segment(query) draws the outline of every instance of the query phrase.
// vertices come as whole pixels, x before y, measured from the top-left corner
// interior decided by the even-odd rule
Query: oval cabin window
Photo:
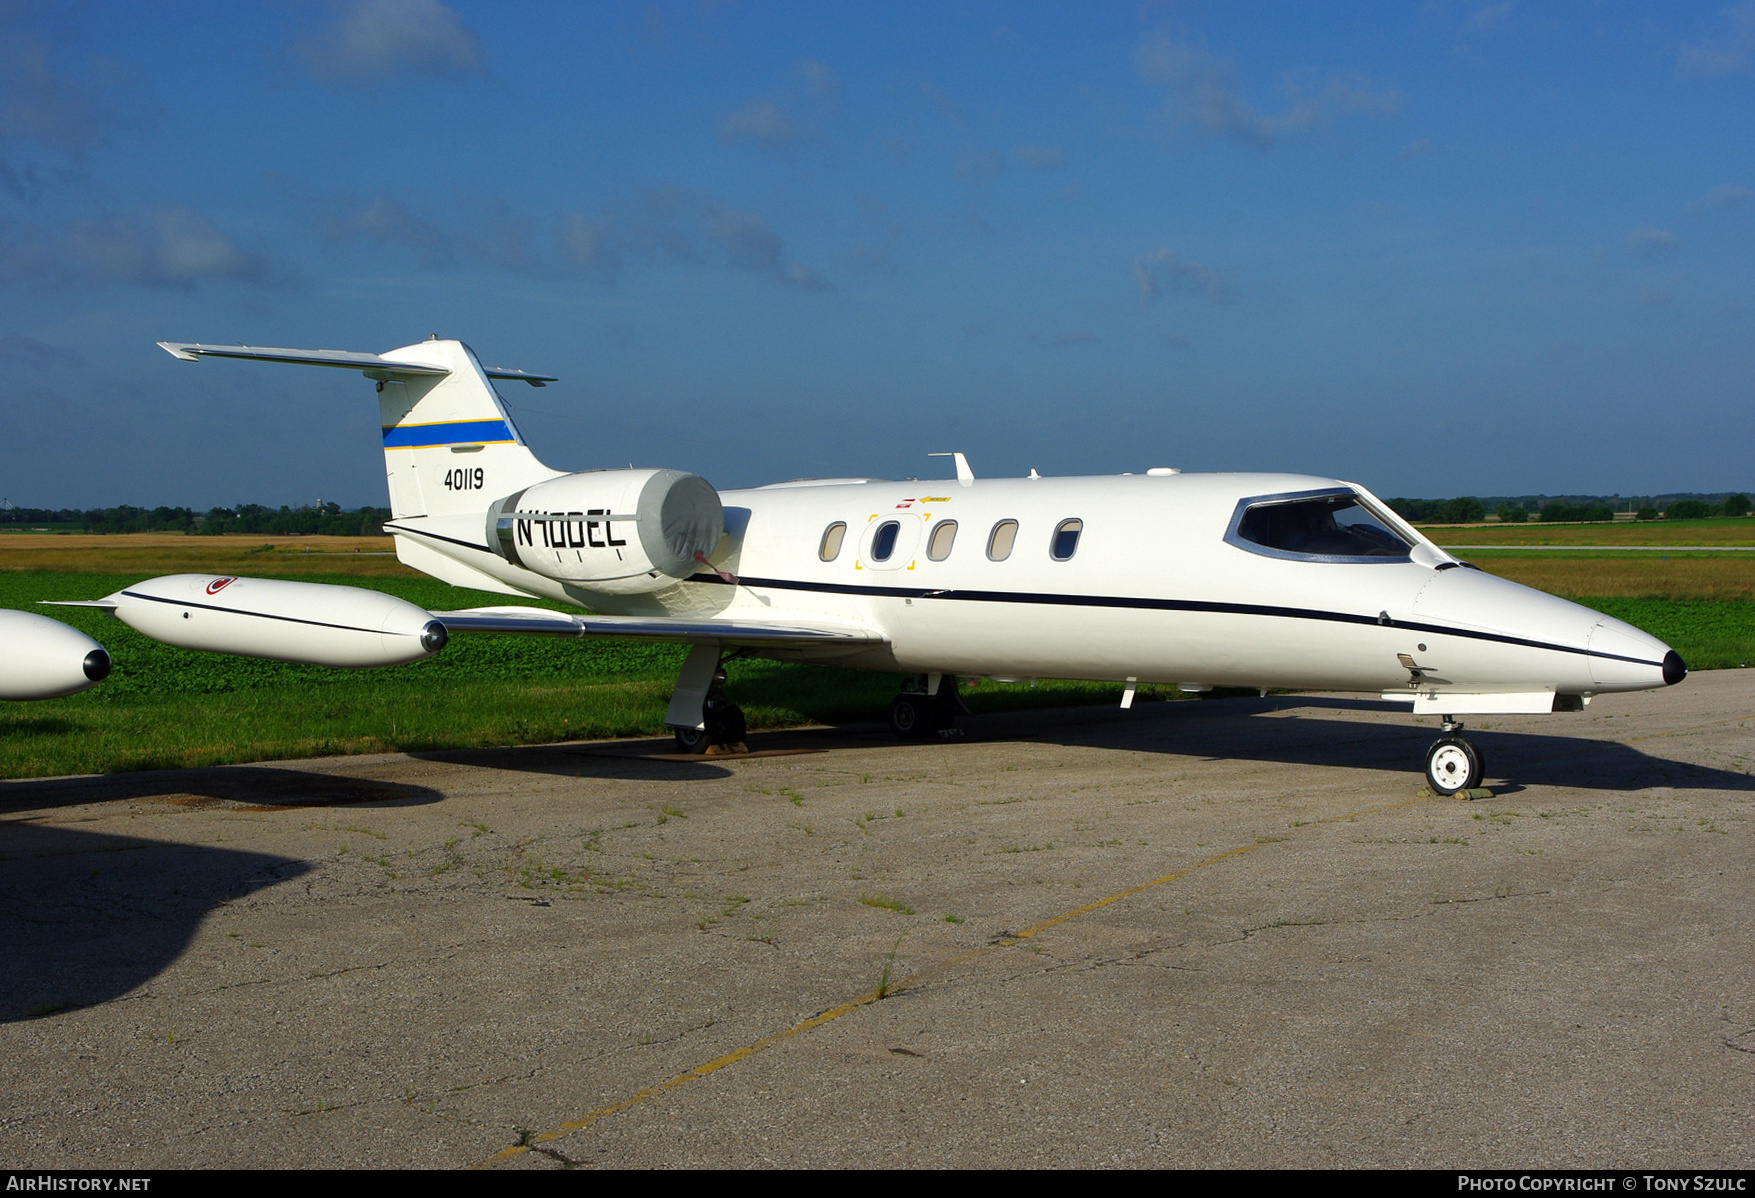
[[[827,527],[823,535],[819,550],[819,558],[824,562],[832,562],[837,558],[842,546],[847,527],[844,522],[836,522]]]
[[[1057,561],[1070,560],[1076,551],[1083,524],[1081,519],[1068,519],[1057,524],[1051,543],[1051,557]]]
[[[1018,522],[1014,520],[1002,520],[995,525],[990,535],[987,551],[988,558],[993,561],[1002,561],[1007,559],[1012,551],[1018,529]]]
[[[887,562],[894,552],[900,529],[899,523],[895,521],[887,521],[878,528],[872,539],[871,559],[877,562]]]
[[[948,557],[952,549],[957,530],[957,522],[953,520],[946,520],[940,522],[934,529],[929,540],[927,555],[931,561],[943,561]]]

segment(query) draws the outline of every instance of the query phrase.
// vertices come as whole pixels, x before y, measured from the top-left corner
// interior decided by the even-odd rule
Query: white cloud
[[[983,184],[990,182],[1004,173],[1006,169],[1005,155],[997,151],[983,151],[969,148],[960,154],[956,169],[958,177],[968,182]]]
[[[0,242],[0,280],[38,283],[77,282],[96,286],[122,284],[151,288],[190,290],[205,282],[235,282],[261,286],[286,280],[275,275],[264,256],[245,250],[198,213],[183,207],[167,207],[147,217],[121,216],[75,222],[53,233],[35,229]]]
[[[1705,207],[1717,210],[1728,210],[1742,207],[1755,197],[1755,192],[1748,187],[1726,183],[1715,186],[1707,194],[1703,202]]]
[[[1277,113],[1263,113],[1240,94],[1227,67],[1212,57],[1204,47],[1174,42],[1161,33],[1143,43],[1135,53],[1136,67],[1146,78],[1162,86],[1167,94],[1165,113],[1174,123],[1195,125],[1206,133],[1233,138],[1266,148],[1283,134],[1313,127],[1347,114],[1389,115],[1400,109],[1401,97],[1394,89],[1377,91],[1365,80],[1332,76],[1323,87],[1311,92],[1287,79],[1285,108]]]
[[[806,60],[798,64],[795,71],[813,96],[821,103],[831,106],[838,106],[842,89],[840,80],[835,71],[826,64],[815,60]]]
[[[51,345],[23,335],[9,334],[0,337],[0,362],[35,369],[72,369],[83,367],[86,361],[83,355],[74,350]]]
[[[1626,239],[1626,244],[1631,251],[1642,257],[1653,258],[1676,252],[1680,247],[1676,238],[1668,231],[1648,226],[1641,226],[1629,233]]]
[[[800,131],[776,100],[758,97],[740,108],[721,116],[719,120],[719,134],[725,141],[748,140],[770,149],[789,149],[799,140]]]
[[[1502,0],[1502,2],[1487,5],[1472,13],[1464,25],[1473,32],[1491,32],[1503,28],[1508,24],[1512,6],[1510,0]]]
[[[389,195],[379,194],[363,202],[349,206],[324,218],[320,227],[324,237],[331,242],[358,239],[412,250],[420,256],[422,266],[438,266],[447,264],[455,258],[455,248],[451,237],[431,222],[413,213],[400,201]]]
[[[56,55],[48,41],[8,21],[0,21],[0,142],[28,142],[76,152],[90,148],[109,115],[98,95],[78,80],[68,63]]]
[[[793,69],[801,85],[794,90],[752,99],[742,106],[720,116],[718,123],[719,136],[726,141],[746,141],[765,149],[786,153],[802,142],[820,140],[819,121],[839,109],[841,84],[833,69],[820,61],[806,60]]]
[[[1203,296],[1214,303],[1229,303],[1234,295],[1226,280],[1200,263],[1182,258],[1168,248],[1160,247],[1139,256],[1134,263],[1134,277],[1143,303],[1151,304],[1168,291],[1187,290]]]
[[[784,239],[763,217],[736,207],[704,192],[665,186],[648,192],[636,203],[598,212],[579,210],[563,213],[546,229],[499,198],[467,199],[453,221],[434,220],[391,194],[359,198],[308,197],[307,202],[330,210],[318,226],[330,242],[359,241],[416,253],[425,267],[451,267],[462,261],[514,273],[582,272],[608,279],[620,273],[630,258],[712,264],[768,279],[781,287],[808,292],[834,292],[835,284],[788,254]]]
[[[564,260],[580,269],[599,272],[613,271],[620,265],[621,259],[617,248],[618,236],[614,227],[610,222],[581,213],[573,213],[562,219],[557,237],[558,246]]]
[[[399,74],[443,80],[486,74],[477,35],[465,26],[456,12],[439,0],[351,0],[340,7],[333,22],[315,37],[300,42],[295,48],[314,78],[325,84],[364,88],[379,86]]]
[[[1745,1],[1722,10],[1720,15],[1723,28],[1718,38],[1685,43],[1678,50],[1678,69],[1685,76],[1706,77],[1739,72],[1748,68],[1751,51],[1755,49],[1755,0]]]
[[[651,254],[661,254],[684,261],[715,261],[736,270],[764,277],[779,285],[801,291],[823,293],[838,290],[834,284],[811,268],[788,257],[783,237],[762,217],[734,207],[705,193],[665,186],[646,193],[640,217],[629,226],[629,242]]]
[[[1057,169],[1063,165],[1063,156],[1060,147],[1044,147],[1032,145],[1018,147],[1014,154],[1018,161],[1030,168],[1043,171]]]
[[[1101,337],[1088,330],[1070,330],[1052,334],[1032,333],[1026,334],[1026,339],[1034,344],[1041,345],[1049,345],[1062,348],[1097,344],[1101,343]]]

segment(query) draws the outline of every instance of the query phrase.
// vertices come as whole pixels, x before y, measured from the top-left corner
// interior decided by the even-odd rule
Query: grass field
[[[1713,518],[1697,520],[1600,523],[1528,523],[1522,524],[1422,525],[1420,531],[1442,546],[1494,545],[1580,545],[1631,546],[1708,545],[1743,546],[1755,545],[1755,517],[1743,518]]]
[[[317,573],[365,577],[421,578],[395,559],[392,537],[186,536],[179,534],[137,534],[118,536],[75,534],[13,534],[0,535],[0,571],[69,571],[133,574],[141,578],[170,573],[191,572],[242,574],[277,577],[302,577]]]
[[[634,641],[459,636],[433,660],[391,670],[355,672],[182,651],[151,641],[97,610],[62,608],[50,613],[86,631],[108,646],[117,665],[110,679],[92,691],[49,702],[0,705],[0,777],[13,778],[400,750],[414,751],[662,733],[662,716],[684,648]],[[0,607],[31,609],[39,599],[94,599],[144,577],[178,571],[233,573],[369,586],[433,610],[508,602],[505,596],[459,590],[417,574],[395,561],[388,538],[12,535],[0,538]],[[1469,556],[1494,573],[1572,598],[1648,630],[1676,647],[1695,669],[1755,663],[1755,554],[1483,552]],[[895,677],[743,659],[729,664],[730,688],[754,728],[879,720],[899,683]],[[1033,688],[984,682],[966,694],[976,711],[1116,701],[1117,685],[1045,681]],[[1142,688],[1142,699],[1179,697],[1173,688]],[[1697,544],[1698,531],[1681,522],[1668,529]]]
[[[388,670],[349,671],[179,650],[144,637],[98,609],[36,609],[40,599],[95,599],[146,575],[171,571],[233,572],[245,546],[217,545],[208,558],[182,543],[166,547],[176,564],[141,570],[134,562],[142,546],[92,544],[96,570],[0,568],[0,607],[43,610],[99,639],[112,653],[114,672],[100,687],[61,700],[0,705],[0,777],[11,778],[216,764],[340,754],[487,746],[664,733],[661,720],[686,649],[677,645],[603,638],[455,637],[444,652],[424,662]],[[900,681],[894,676],[740,659],[728,665],[730,688],[754,729],[881,719]],[[311,567],[337,558],[276,551],[247,559],[248,574],[372,587],[433,610],[502,603],[507,596],[456,589],[408,570],[390,557],[352,573],[323,573]],[[1118,685],[1045,681],[1036,687],[983,682],[965,694],[974,710],[1018,709],[1118,699]],[[1141,688],[1142,699],[1178,697],[1172,688]],[[9,544],[0,546],[0,561],[10,565]]]

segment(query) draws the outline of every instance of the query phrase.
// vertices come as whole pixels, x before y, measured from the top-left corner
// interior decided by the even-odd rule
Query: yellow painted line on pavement
[[[1004,950],[1048,930],[1128,898],[1261,847],[1283,841],[1290,836],[1259,840],[1218,853],[1185,868],[1125,889],[1007,935],[982,948],[975,949],[901,980],[882,991],[875,991],[816,1014],[789,1027],[692,1068],[616,1102],[591,1111],[499,1151],[470,1168],[485,1169],[554,1140],[589,1127],[603,1119],[645,1103],[796,1036],[836,1020],[956,966]],[[1377,814],[1430,801],[1424,796],[1379,807],[1310,821],[1291,832]]]

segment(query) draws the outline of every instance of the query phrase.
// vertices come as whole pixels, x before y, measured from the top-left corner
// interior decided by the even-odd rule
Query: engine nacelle
[[[425,610],[388,594],[356,587],[210,575],[182,574],[151,579],[110,595],[104,601],[125,624],[156,640],[183,648],[334,667],[365,668],[404,664],[424,659],[442,649],[448,637],[444,626]]]
[[[599,471],[563,476],[510,495],[488,509],[488,542],[506,560],[543,576],[604,593],[624,594],[657,591],[701,569],[696,557],[713,554],[724,534],[724,510],[716,490],[701,477],[676,470],[646,469]]]
[[[0,608],[0,700],[41,700],[72,694],[90,688],[108,676],[112,665],[108,653],[96,641],[64,623],[33,613]]]

